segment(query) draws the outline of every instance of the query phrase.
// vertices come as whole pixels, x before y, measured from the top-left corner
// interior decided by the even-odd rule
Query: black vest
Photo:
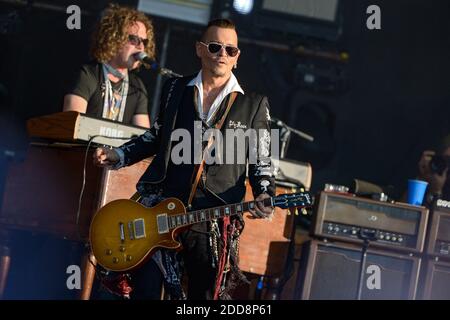
[[[179,79],[166,109],[162,131],[160,150],[138,183],[138,190],[155,190],[155,186],[161,186],[164,191],[163,195],[178,197],[186,202],[189,196],[192,173],[194,165],[174,165],[170,159],[172,148],[177,142],[170,142],[171,132],[179,127],[193,132],[193,121],[197,119],[193,103],[193,87],[186,86],[193,77],[185,77]],[[206,187],[228,203],[232,203],[240,201],[245,197],[246,164],[213,164],[206,167]],[[263,96],[255,94],[238,95],[226,118],[221,131],[224,138],[224,148],[222,156],[225,162],[226,155],[225,151],[226,141],[225,129],[236,129],[236,124],[244,130],[252,127],[252,123]],[[194,204],[200,202],[202,207],[216,206],[223,204],[217,198],[206,195],[201,191],[196,193]],[[238,152],[248,154],[248,142],[245,142],[245,150],[235,150],[235,157]],[[161,105],[165,104],[168,94],[167,92],[163,92]],[[224,109],[225,99],[220,108]],[[165,91],[171,86],[165,85]]]
[[[192,173],[195,167],[194,160],[194,146],[193,142],[194,132],[194,121],[201,121],[194,110],[193,95],[194,92],[193,87],[187,87],[184,92],[181,104],[179,108],[175,125],[175,128],[184,130],[189,133],[190,141],[172,141],[170,149],[172,151],[175,145],[189,145],[190,149],[190,156],[187,163],[174,164],[171,158],[169,160],[167,166],[165,178],[160,185],[164,196],[169,197],[177,197],[185,203],[187,202],[191,188]],[[181,148],[181,152],[177,152],[179,156],[188,156],[182,153],[187,150]]]

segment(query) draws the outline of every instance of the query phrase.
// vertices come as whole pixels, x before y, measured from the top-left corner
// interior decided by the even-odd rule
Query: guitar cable
[[[77,235],[78,235],[79,240],[83,242],[83,239],[80,228],[79,221],[81,210],[83,196],[86,183],[86,176],[87,160],[91,144],[92,144],[94,139],[98,137],[121,140],[129,140],[133,138],[135,136],[129,137],[112,137],[104,135],[94,135],[89,138],[84,157],[83,171],[82,176],[82,181],[80,193],[78,202],[78,206],[76,214]]]
[[[78,206],[76,216],[77,235],[80,242],[84,243],[84,247],[88,252],[88,262],[94,267],[95,271],[96,278],[103,284],[105,277],[109,274],[108,270],[101,268],[91,259],[91,254],[90,245],[89,241],[85,242],[82,236],[79,221],[81,210],[82,201],[84,193],[86,182],[87,161],[89,152],[91,145],[94,141],[93,140],[98,137],[121,140],[129,140],[135,137],[112,137],[104,135],[95,135],[89,138],[84,157],[82,180],[81,188],[78,202]],[[111,293],[114,293],[106,287]],[[111,147],[112,146],[106,146]]]

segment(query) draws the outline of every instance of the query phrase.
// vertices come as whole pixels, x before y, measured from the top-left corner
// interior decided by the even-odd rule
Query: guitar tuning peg
[[[298,208],[295,208],[294,212],[297,217],[299,215],[298,210]]]
[[[305,192],[305,189],[304,188],[300,188],[300,192]]]
[[[302,215],[307,215],[307,210],[304,208],[302,208],[301,211]]]

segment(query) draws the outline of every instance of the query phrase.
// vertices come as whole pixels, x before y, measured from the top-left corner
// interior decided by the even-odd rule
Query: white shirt
[[[209,110],[207,119],[205,120],[203,117],[203,94],[202,73],[201,69],[197,76],[188,83],[187,86],[196,86],[198,90],[198,106],[197,106],[199,114],[206,123],[210,124],[211,118],[215,111],[221,104],[223,100],[226,96],[232,92],[239,92],[244,94],[244,92],[233,73],[231,71],[231,75],[225,86],[215,99]],[[113,169],[118,169],[124,166],[124,152],[119,148],[114,148],[118,155],[120,160],[116,165],[112,166]]]
[[[202,119],[209,124],[212,116],[219,107],[226,96],[232,92],[239,92],[244,94],[244,92],[233,73],[231,72],[230,78],[222,90],[217,96],[210,108],[206,119]],[[203,118],[203,94],[202,73],[201,69],[197,76],[188,83],[187,86],[196,86],[198,90],[198,95],[197,99],[198,103],[198,107],[197,105],[199,115]]]

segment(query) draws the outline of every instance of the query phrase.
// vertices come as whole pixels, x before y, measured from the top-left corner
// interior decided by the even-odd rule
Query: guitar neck
[[[183,214],[173,215],[168,218],[169,229],[173,229],[198,223],[235,215],[249,211],[249,209],[254,209],[257,202],[263,203],[264,206],[273,206],[272,196],[271,198],[267,198],[261,201],[251,201],[238,203],[205,209],[193,211],[188,212]]]

